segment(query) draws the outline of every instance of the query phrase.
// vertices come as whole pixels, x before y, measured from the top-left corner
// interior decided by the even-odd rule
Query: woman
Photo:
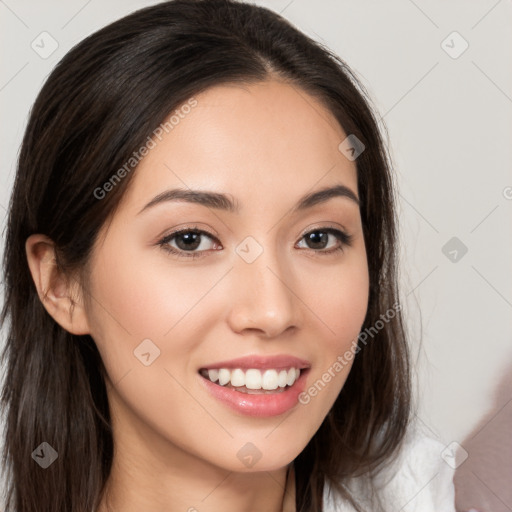
[[[2,321],[10,320],[5,354],[7,369],[2,398],[7,411],[5,463],[9,476],[8,511],[215,511],[454,510],[450,468],[440,459],[441,444],[413,434],[411,426],[410,368],[397,288],[395,213],[390,165],[368,98],[344,62],[267,9],[233,1],[174,0],[143,9],[100,30],[73,48],[52,72],[35,102],[23,141],[9,213],[4,264],[6,291]]]

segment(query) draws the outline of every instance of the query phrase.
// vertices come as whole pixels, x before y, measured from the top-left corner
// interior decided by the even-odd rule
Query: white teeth
[[[266,390],[273,390],[277,388],[278,386],[278,375],[276,370],[267,370],[263,373],[262,380],[262,388]]]
[[[245,372],[245,382],[241,385],[245,385],[249,389],[262,389],[262,376],[260,370],[256,369],[250,369]]]
[[[244,372],[240,369],[234,369],[231,374],[231,384],[236,387],[244,386],[245,384],[245,377]]]
[[[218,371],[219,383],[220,385],[224,385],[230,382],[231,374],[230,370],[226,369],[219,369]]]
[[[282,388],[286,386],[287,384],[287,376],[288,374],[286,370],[283,370],[279,372],[278,379],[278,386]]]
[[[250,390],[274,390],[288,386],[292,386],[300,375],[300,369],[296,368],[291,368],[287,370],[265,369],[267,370],[253,369],[242,370],[238,368],[232,370],[224,368],[204,370],[200,373],[211,381],[217,383],[222,386],[230,385],[232,387],[244,387]]]
[[[287,378],[287,385],[291,386],[295,381],[296,379],[296,373],[294,368],[292,368],[288,371]]]

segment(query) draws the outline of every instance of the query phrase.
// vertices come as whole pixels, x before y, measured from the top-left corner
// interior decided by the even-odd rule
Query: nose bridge
[[[236,255],[233,276],[233,292],[230,318],[233,330],[240,331],[246,328],[263,330],[268,336],[275,336],[297,322],[297,300],[293,292],[292,274],[284,259],[285,255],[278,250],[269,246],[264,246],[253,237],[248,237],[235,248]]]

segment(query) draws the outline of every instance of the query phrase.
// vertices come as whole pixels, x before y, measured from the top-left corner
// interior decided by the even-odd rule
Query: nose
[[[232,330],[240,334],[246,331],[257,331],[262,337],[273,338],[277,337],[286,331],[299,327],[301,301],[295,291],[293,273],[283,260],[269,250],[264,250],[253,262],[249,263],[242,258],[236,258],[235,267],[230,274],[230,287],[229,292],[230,310],[228,318],[228,322]]]

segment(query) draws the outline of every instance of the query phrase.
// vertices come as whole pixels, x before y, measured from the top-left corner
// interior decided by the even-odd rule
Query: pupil
[[[180,246],[180,241],[181,239],[184,243],[184,247],[180,247],[180,249],[194,249],[198,247],[200,242],[200,234],[196,233],[187,233],[180,235],[177,239],[177,245]]]
[[[326,245],[324,245],[327,241],[328,236],[327,233],[321,232],[315,232],[310,234],[308,238],[311,243],[312,241],[313,245],[317,244],[321,244],[323,246],[321,247],[311,247],[314,248],[322,248]]]

